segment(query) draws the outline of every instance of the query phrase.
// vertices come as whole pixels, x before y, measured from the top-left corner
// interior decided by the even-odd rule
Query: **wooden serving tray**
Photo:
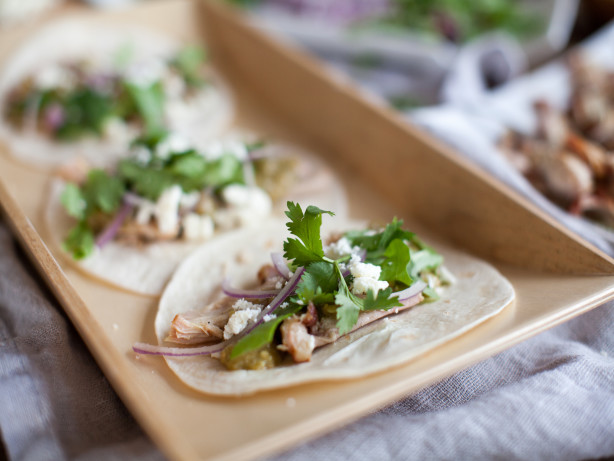
[[[362,379],[303,385],[241,398],[210,397],[190,390],[177,379],[160,357],[135,357],[130,348],[135,341],[154,342],[153,322],[158,300],[114,289],[82,275],[47,247],[42,215],[49,174],[16,162],[4,151],[0,157],[0,204],[14,231],[68,314],[118,394],[161,450],[171,459],[251,459],[276,452],[348,422],[613,298],[614,294],[614,261],[539,212],[536,208],[471,165],[449,149],[417,131],[390,110],[371,105],[345,82],[333,80],[320,66],[301,54],[273,42],[248,26],[228,8],[216,3],[181,0],[154,2],[128,10],[95,12],[76,7],[67,8],[38,23],[5,31],[0,37],[0,62],[37,27],[59,15],[77,15],[83,21],[117,22],[144,25],[187,41],[206,40],[214,61],[236,91],[241,125],[259,129],[284,140],[291,140],[318,153],[336,168],[347,189],[352,217],[389,219],[394,215],[403,217],[429,241],[441,239],[491,261],[513,283],[518,298],[499,315],[466,334],[401,367]]]

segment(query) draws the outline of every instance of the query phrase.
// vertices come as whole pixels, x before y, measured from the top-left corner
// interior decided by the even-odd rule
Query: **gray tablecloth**
[[[481,459],[584,459],[614,455],[614,308],[608,304],[496,356],[340,430],[279,455],[278,460]],[[0,430],[6,451],[10,460],[103,460],[162,459],[161,455],[126,410],[95,363],[67,318],[26,259],[4,224],[0,220]]]

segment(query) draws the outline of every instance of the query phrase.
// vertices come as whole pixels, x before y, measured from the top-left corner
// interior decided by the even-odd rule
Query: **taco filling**
[[[443,257],[414,234],[402,228],[403,222],[395,219],[382,228],[369,228],[331,235],[323,239],[321,235],[322,216],[334,214],[311,205],[304,212],[298,204],[288,201],[287,228],[292,235],[283,244],[284,254],[272,253],[272,264],[264,264],[257,272],[258,286],[250,290],[234,288],[228,279],[221,285],[225,297],[203,308],[175,315],[166,338],[167,342],[186,345],[204,344],[196,348],[163,347],[138,344],[133,347],[136,352],[173,356],[214,355],[229,370],[245,369],[252,370],[272,368],[287,362],[309,362],[315,348],[335,342],[341,337],[381,318],[424,302],[438,300],[438,291],[452,282],[453,277],[443,266]]]
[[[257,223],[271,213],[273,203],[294,181],[296,160],[291,157],[267,154],[266,144],[260,141],[251,143],[232,139],[215,142],[198,151],[180,136],[172,133],[142,137],[133,143],[131,155],[121,160],[114,171],[93,169],[86,173],[87,168],[70,166],[59,171],[69,181],[63,189],[60,199],[65,211],[78,221],[64,239],[63,246],[76,260],[90,256],[96,247],[101,248],[113,241],[136,247],[158,242],[177,241],[201,242],[212,238],[216,233]]]
[[[49,63],[24,77],[9,90],[2,109],[5,120],[16,130],[42,136],[54,141],[67,142],[93,137],[99,139],[128,142],[139,134],[155,132],[167,126],[170,120],[179,119],[191,108],[203,108],[214,89],[214,83],[209,74],[204,51],[197,46],[189,46],[168,58],[154,57],[132,60],[129,48],[119,50],[111,66],[97,60],[84,60]]]

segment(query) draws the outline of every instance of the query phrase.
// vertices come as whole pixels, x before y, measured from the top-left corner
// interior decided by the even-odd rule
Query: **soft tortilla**
[[[419,305],[401,313],[377,321],[342,338],[335,343],[316,350],[310,362],[283,366],[268,370],[256,371],[228,371],[218,360],[208,357],[165,357],[169,366],[183,382],[195,390],[214,395],[245,395],[265,390],[322,380],[336,380],[361,377],[402,364],[449,340],[456,337],[498,313],[514,299],[514,288],[496,269],[482,261],[457,251],[449,249],[443,252],[446,266],[456,275],[457,282],[445,290],[439,301]],[[273,222],[257,230],[243,230],[223,236],[212,245],[203,246],[180,265],[163,294],[155,322],[155,330],[159,343],[163,344],[174,316],[182,312],[203,309],[206,305],[222,296],[220,286],[224,277],[229,277],[235,285],[249,286],[255,284],[255,274],[260,265],[270,261],[270,251],[280,251],[282,241],[288,236],[283,222]]]
[[[67,19],[52,23],[30,38],[7,60],[0,74],[0,108],[4,107],[8,92],[21,80],[47,64],[81,59],[96,60],[102,68],[112,68],[112,56],[123,46],[130,46],[136,62],[155,57],[167,57],[181,48],[181,43],[143,28],[101,24],[88,21]],[[132,139],[102,139],[90,138],[73,142],[57,142],[31,132],[15,130],[4,118],[0,116],[0,138],[17,159],[43,168],[58,166],[78,156],[86,158],[93,166],[105,166],[113,164],[118,158],[126,154],[128,145]],[[196,142],[210,139],[225,130],[234,117],[234,106],[230,92],[220,78],[214,78],[214,84],[203,91],[201,97],[189,107],[185,107],[167,120],[168,128],[181,134]]]
[[[136,247],[112,241],[84,260],[76,261],[69,255],[61,251],[68,260],[89,275],[127,290],[146,295],[159,296],[179,263],[204,242],[171,241]],[[299,180],[283,199],[274,203],[273,215],[282,216],[286,206],[286,199],[315,205],[328,210],[336,210],[336,214],[343,219],[347,213],[347,203],[344,190],[332,171],[320,160],[304,152],[300,152],[298,171]],[[57,248],[61,248],[64,239],[75,224],[75,220],[66,213],[60,201],[60,196],[66,184],[60,180],[52,180],[49,203],[45,211],[45,219],[50,239]],[[213,246],[217,245],[218,236],[214,236],[208,243]],[[261,226],[262,222],[254,222],[253,227]]]

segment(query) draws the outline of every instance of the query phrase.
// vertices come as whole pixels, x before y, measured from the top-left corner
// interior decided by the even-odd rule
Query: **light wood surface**
[[[458,244],[492,261],[514,285],[518,298],[503,313],[455,340],[401,367],[359,380],[304,385],[243,398],[215,398],[196,393],[180,383],[159,357],[135,357],[130,346],[137,341],[154,342],[153,322],[157,300],[113,289],[78,273],[52,248],[47,248],[42,212],[49,174],[16,162],[5,151],[0,157],[0,202],[5,215],[121,398],[162,451],[171,459],[250,459],[272,453],[331,430],[602,303],[614,297],[614,266],[611,259],[545,218],[531,206],[434,141],[407,126],[391,112],[367,104],[352,89],[327,77],[311,60],[270,42],[244,25],[221,5],[184,1],[159,1],[127,11],[91,12],[72,11],[86,20],[145,24],[185,40],[199,40],[205,29],[215,60],[237,89],[241,125],[259,129],[310,148],[334,165],[349,193],[352,216],[388,219],[394,215],[402,216],[429,240],[441,239]],[[0,60],[36,27],[36,23],[4,33],[0,39]]]

